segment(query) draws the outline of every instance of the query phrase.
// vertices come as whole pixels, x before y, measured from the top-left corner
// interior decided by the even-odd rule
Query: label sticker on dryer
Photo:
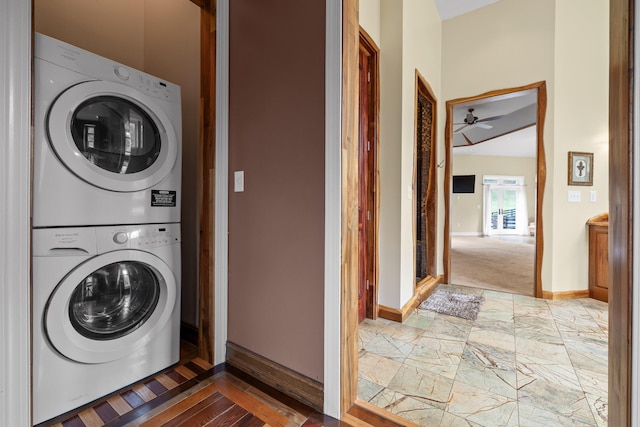
[[[177,195],[177,191],[165,190],[151,190],[151,207],[176,207]]]

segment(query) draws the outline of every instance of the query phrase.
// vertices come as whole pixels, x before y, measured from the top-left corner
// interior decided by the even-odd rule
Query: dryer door
[[[53,346],[65,357],[82,363],[102,363],[118,359],[134,352],[148,343],[163,329],[176,307],[177,282],[169,266],[153,254],[136,250],[118,250],[94,257],[79,265],[60,282],[50,297],[44,315],[44,325],[45,333]]]
[[[48,113],[46,123],[50,143],[58,157],[69,170],[87,183],[110,191],[127,192],[144,190],[158,183],[168,175],[174,166],[178,156],[179,138],[166,113],[149,97],[135,89],[118,83],[103,81],[88,81],[70,87],[55,100]]]

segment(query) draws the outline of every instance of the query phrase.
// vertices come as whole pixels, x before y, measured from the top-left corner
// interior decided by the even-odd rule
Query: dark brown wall
[[[228,340],[318,381],[323,381],[324,217],[325,0],[235,0],[230,3],[230,69],[229,154],[230,158],[229,221],[229,313]],[[245,172],[245,192],[233,192],[233,172],[241,170]]]

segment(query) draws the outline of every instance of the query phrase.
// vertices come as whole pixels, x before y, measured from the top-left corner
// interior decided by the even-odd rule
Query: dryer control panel
[[[181,239],[180,234],[180,224],[176,223],[169,224],[153,224],[104,227],[96,227],[97,240],[99,253],[125,248],[134,249],[147,250],[159,247],[180,243]]]
[[[118,82],[137,89],[150,96],[176,103],[180,103],[180,86],[161,79],[149,74],[129,67],[93,53],[40,33],[35,33],[35,41],[34,56],[38,58],[52,63],[95,79]]]

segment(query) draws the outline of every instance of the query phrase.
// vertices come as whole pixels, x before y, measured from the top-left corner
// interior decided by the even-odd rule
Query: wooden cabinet
[[[609,275],[608,260],[608,213],[603,213],[592,218],[587,221],[589,240],[589,296],[600,301],[608,302]]]

